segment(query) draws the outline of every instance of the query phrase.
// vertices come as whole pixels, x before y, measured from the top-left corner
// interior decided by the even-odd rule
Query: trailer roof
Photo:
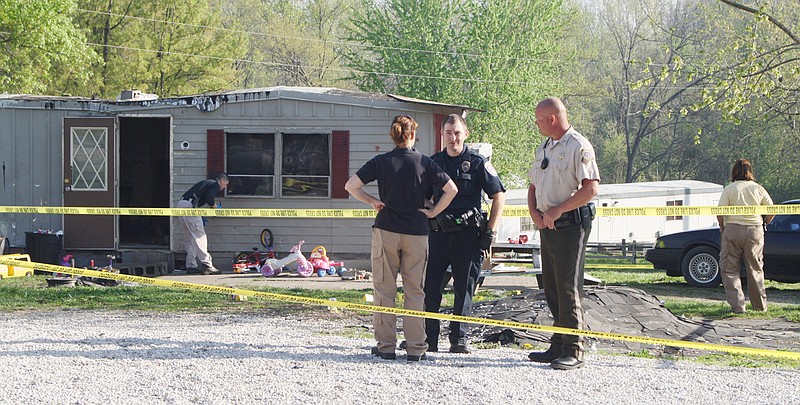
[[[232,102],[277,99],[282,98],[298,98],[308,100],[321,100],[331,97],[341,97],[350,98],[351,102],[367,105],[372,105],[376,102],[400,102],[459,109],[469,111],[484,111],[479,109],[463,105],[443,103],[399,95],[364,92],[327,87],[305,87],[277,86],[275,87],[255,88],[210,92],[199,94],[159,98],[150,94],[141,93],[142,98],[116,99],[103,99],[66,95],[59,96],[49,95],[13,94],[0,94],[0,107],[4,106],[4,101],[63,102],[90,103],[113,105],[139,105],[143,106],[184,105],[196,105],[195,100],[200,99],[218,99],[223,102]],[[48,108],[57,108],[55,105]]]

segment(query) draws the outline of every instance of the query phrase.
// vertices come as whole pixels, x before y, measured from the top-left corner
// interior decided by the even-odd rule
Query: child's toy
[[[514,244],[527,244],[528,240],[528,236],[524,234],[520,235],[518,239],[509,238],[507,243]]]
[[[253,248],[251,252],[242,251],[237,254],[234,259],[233,268],[234,273],[245,273],[251,271],[259,271],[267,259],[274,259],[275,255],[272,249],[273,243],[273,235],[271,230],[265,227],[261,232],[260,239],[261,243],[267,250],[266,252],[262,252],[256,247]]]
[[[263,276],[268,277],[280,274],[285,266],[297,260],[297,274],[303,277],[308,277],[313,273],[314,269],[312,265],[305,257],[300,250],[302,245],[305,241],[301,240],[298,244],[292,247],[290,254],[284,258],[279,260],[274,259],[267,259],[261,268],[260,271]]]
[[[65,267],[74,267],[75,261],[73,255],[67,254],[66,256],[62,257],[59,264]],[[68,278],[75,277],[71,274],[54,272],[52,273],[53,277],[61,277]]]
[[[35,271],[31,268],[19,267],[11,265],[0,264],[0,281],[4,278],[15,277],[31,277]],[[12,254],[8,255],[1,255],[5,259],[24,261],[30,262],[31,260],[29,254]]]
[[[313,266],[315,271],[320,278],[326,275],[341,274],[341,272],[346,270],[343,262],[333,262],[328,258],[326,250],[323,246],[316,246],[310,255],[310,261]]]
[[[120,285],[122,283],[118,280],[96,277],[81,276],[77,278],[79,284],[87,286],[98,286],[111,287]],[[109,262],[107,266],[95,267],[94,260],[90,260],[90,264],[89,269],[102,272],[117,273],[117,274],[121,272],[117,269],[113,268],[114,261],[117,257],[113,255],[105,255]]]

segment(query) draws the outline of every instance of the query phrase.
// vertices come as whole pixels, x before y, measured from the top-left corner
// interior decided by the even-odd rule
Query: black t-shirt
[[[208,179],[199,182],[192,186],[187,192],[183,194],[182,199],[193,201],[193,206],[199,208],[207,204],[208,206],[213,208],[215,203],[215,197],[220,193],[220,187],[218,182],[214,179]]]
[[[441,189],[450,179],[445,172],[429,158],[413,149],[403,148],[397,148],[390,152],[374,157],[355,173],[364,184],[377,180],[379,193],[379,199],[386,205],[376,216],[374,227],[397,233],[416,235],[428,235],[427,217],[417,209],[424,208],[425,194],[429,188]]]
[[[445,170],[448,175],[452,178],[458,188],[458,194],[444,212],[459,214],[473,208],[481,208],[481,195],[483,191],[489,196],[506,191],[492,165],[481,155],[465,146],[460,156],[450,157],[445,150],[433,155],[432,160]],[[430,189],[427,196],[435,196],[434,201],[438,201],[442,194],[441,190]]]

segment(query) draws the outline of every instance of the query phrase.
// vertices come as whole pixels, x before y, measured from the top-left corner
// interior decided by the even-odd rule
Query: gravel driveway
[[[267,314],[119,312],[83,311],[19,312],[0,314],[0,332],[4,341],[0,348],[0,404],[196,404],[305,404],[309,403],[364,404],[444,403],[453,404],[574,403],[654,404],[673,403],[800,403],[800,375],[797,370],[713,366],[691,361],[674,361],[587,354],[587,367],[572,371],[558,371],[526,361],[527,352],[510,348],[477,349],[470,356],[435,352],[429,361],[406,363],[404,354],[392,362],[370,356],[371,334],[353,314],[311,309],[302,314],[288,317]]]

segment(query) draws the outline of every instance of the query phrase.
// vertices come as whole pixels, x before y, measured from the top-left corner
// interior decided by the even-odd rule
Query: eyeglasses
[[[543,148],[543,152],[544,156],[540,166],[541,169],[544,170],[549,166],[549,160],[546,155],[546,149],[548,145],[550,139],[548,138]]]

